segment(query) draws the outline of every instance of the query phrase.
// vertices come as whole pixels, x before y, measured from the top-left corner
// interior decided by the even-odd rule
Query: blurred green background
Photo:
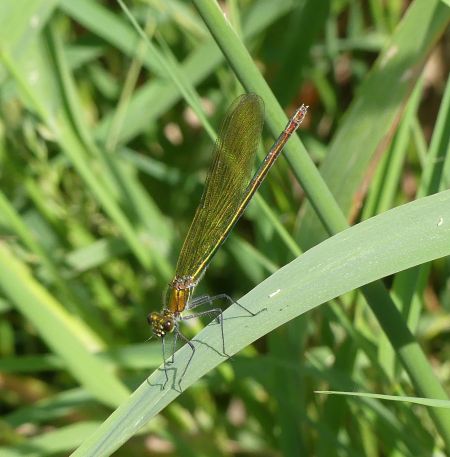
[[[322,173],[323,181],[296,159],[294,144],[287,160],[279,160],[246,213],[213,260],[195,295],[226,293],[237,299],[298,255],[338,231],[390,209],[447,188],[450,175],[448,156],[450,132],[449,31],[450,8],[447,1],[407,0],[230,0],[219,3],[236,35],[227,26],[214,1],[127,0],[128,15],[116,0],[1,0],[0,11],[0,456],[69,455],[161,364],[160,342],[149,339],[146,314],[160,309],[182,243],[202,193],[216,132],[230,102],[244,90],[258,92],[266,101],[267,117],[260,158],[284,125],[281,109],[288,115],[303,102],[311,108],[298,134],[307,152]],[[377,399],[320,395],[315,390],[359,391],[404,396],[422,396],[431,372],[446,391],[450,388],[450,265],[446,258],[384,279],[384,283],[431,364],[419,374],[408,371],[414,360],[392,348],[382,331],[396,333],[377,322],[360,292],[355,290],[273,331],[196,382],[113,454],[120,456],[425,456],[450,454],[449,416],[406,402],[388,402]],[[186,336],[193,337],[205,322],[184,326]],[[107,455],[83,450],[78,455]],[[148,37],[138,34],[134,19]],[[253,60],[245,60],[244,43]],[[328,188],[343,211],[341,216]]]

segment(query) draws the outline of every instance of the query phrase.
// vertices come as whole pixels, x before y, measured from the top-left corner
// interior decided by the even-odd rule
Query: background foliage
[[[0,455],[67,455],[89,438],[77,455],[132,455],[325,455],[429,455],[450,452],[450,416],[443,402],[433,408],[411,404],[407,395],[445,400],[449,385],[449,318],[448,209],[450,103],[448,26],[450,7],[436,0],[399,1],[291,0],[228,1],[221,4],[234,34],[213,1],[127,1],[131,17],[115,1],[71,0],[3,0],[0,4],[0,409]],[[229,319],[226,329],[232,352],[245,348],[229,362],[202,346],[192,365],[184,393],[150,388],[163,375],[158,371],[146,383],[145,379],[161,364],[160,342],[150,341],[145,315],[161,307],[163,292],[173,272],[180,247],[200,197],[216,131],[228,104],[244,90],[258,92],[265,100],[267,113],[264,150],[283,127],[288,113],[302,102],[311,106],[301,130],[278,163],[199,285],[197,294],[225,292],[237,299],[309,248],[316,246],[245,297],[242,302],[259,310],[271,291],[282,293],[258,320]],[[314,393],[326,389],[397,395],[406,402],[386,402],[379,398],[331,396]],[[208,326],[195,340],[217,348],[218,326]],[[185,326],[187,336],[197,335],[202,323]],[[400,208],[379,218],[369,218],[394,207]],[[146,39],[137,33],[134,20],[145,30]],[[322,242],[347,227],[347,222],[355,228]],[[187,351],[176,354],[181,366]],[[105,420],[119,404],[121,408],[104,424]],[[409,203],[440,191],[438,196]]]

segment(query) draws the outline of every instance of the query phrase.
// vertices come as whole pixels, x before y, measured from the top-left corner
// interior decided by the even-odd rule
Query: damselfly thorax
[[[174,332],[176,321],[181,319],[181,313],[186,309],[188,309],[189,302],[196,284],[189,275],[183,277],[175,277],[169,285],[166,296],[166,303],[162,312],[153,312],[148,315],[147,319],[155,336],[163,337],[168,333]]]

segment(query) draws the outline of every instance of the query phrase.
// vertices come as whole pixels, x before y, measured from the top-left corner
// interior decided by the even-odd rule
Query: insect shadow
[[[222,308],[216,308],[191,314],[185,317],[180,315],[178,322],[176,321],[174,330],[172,334],[171,354],[168,359],[166,356],[167,348],[166,339],[168,336],[161,337],[162,347],[162,353],[164,362],[163,366],[158,369],[165,372],[165,383],[151,384],[159,386],[161,390],[165,389],[169,383],[169,372],[173,372],[172,381],[169,386],[181,394],[183,390],[181,384],[196,352],[196,345],[203,345],[220,356],[227,359],[233,359],[226,351],[226,347],[223,324],[225,320],[229,320],[254,317],[262,312],[268,309],[264,308],[256,312],[252,312],[224,293],[217,297],[212,297],[215,299],[226,299],[231,302],[237,304],[246,314],[231,316],[224,318]],[[214,319],[207,325],[221,325],[222,351],[221,351],[204,341],[197,339],[189,340],[181,331],[178,325],[180,321],[214,315]],[[179,340],[183,341],[189,346],[191,353],[181,374],[176,383],[178,369],[175,365],[175,355]],[[196,298],[197,304],[204,304],[211,303],[211,297],[202,296]]]

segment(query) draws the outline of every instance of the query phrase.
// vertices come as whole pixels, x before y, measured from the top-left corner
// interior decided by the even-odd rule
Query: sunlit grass
[[[438,0],[414,0],[404,12],[397,2],[284,1],[224,2],[228,23],[214,2],[197,0],[190,4],[176,1],[122,2],[137,21],[135,25],[116,2],[7,0],[0,2],[0,309],[1,455],[66,455],[82,445],[77,455],[108,455],[120,447],[117,455],[311,455],[429,455],[450,450],[450,414],[442,405],[448,391],[449,267],[448,159],[450,85],[445,78],[440,38],[448,25],[450,9]],[[212,149],[212,140],[229,103],[243,90],[259,93],[266,105],[266,127],[262,140],[265,149],[284,127],[287,118],[302,102],[311,106],[308,117],[273,170],[224,247],[219,251],[195,293],[226,293],[261,314],[245,320],[233,305],[225,314],[225,333],[230,354],[240,352],[227,362],[215,349],[221,346],[219,325],[210,325],[200,332],[200,322],[183,329],[199,348],[186,376],[183,394],[163,385],[159,342],[149,339],[146,315],[161,308],[163,293],[172,276],[180,246],[199,200]],[[368,392],[375,396],[349,397],[319,394],[315,391]],[[171,376],[183,368],[189,350],[180,349]],[[420,397],[421,406],[410,404],[408,397]],[[393,396],[405,402],[387,402],[384,396]],[[136,30],[137,23],[148,36],[145,40]]]

